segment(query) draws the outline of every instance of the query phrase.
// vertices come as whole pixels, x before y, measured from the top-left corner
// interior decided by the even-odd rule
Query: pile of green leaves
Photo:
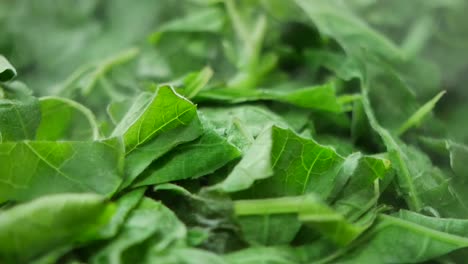
[[[468,2],[461,0],[444,1],[292,0],[137,0],[34,0],[0,1],[0,263],[201,263],[205,264],[268,263],[463,263],[468,256],[468,142],[466,73],[468,69]]]

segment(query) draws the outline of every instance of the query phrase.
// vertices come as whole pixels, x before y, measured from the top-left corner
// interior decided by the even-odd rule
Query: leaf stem
[[[100,137],[100,132],[99,130],[97,121],[92,111],[83,105],[75,101],[65,98],[54,96],[46,96],[39,98],[39,101],[53,100],[60,101],[68,105],[82,113],[84,115],[88,122],[92,131],[93,137],[94,140],[98,140]]]
[[[312,195],[305,195],[303,196],[284,197],[278,198],[257,199],[253,200],[240,200],[234,201],[234,208],[235,214],[239,216],[244,215],[255,215],[276,214],[299,213],[303,211],[307,211],[317,209],[313,211],[321,211],[326,212],[323,210],[323,206],[319,199]]]
[[[226,9],[229,16],[232,22],[235,31],[238,36],[243,43],[248,43],[251,41],[250,38],[247,28],[245,24],[241,18],[237,9],[233,1],[234,0],[225,0]]]
[[[90,93],[100,78],[112,69],[112,67],[119,65],[124,64],[133,59],[139,54],[139,48],[131,48],[118,54],[106,60],[101,64],[97,68],[92,74],[91,80],[87,86],[83,88],[83,94],[86,95]]]
[[[419,212],[422,208],[422,202],[418,196],[416,195],[417,193],[415,186],[413,184],[412,177],[410,172],[405,161],[402,156],[402,151],[397,143],[391,134],[379,124],[372,110],[368,95],[368,90],[366,85],[363,80],[362,89],[362,96],[361,100],[365,114],[368,117],[369,123],[373,129],[377,132],[384,142],[390,155],[392,155],[394,159],[394,163],[398,172],[400,176],[400,181],[403,181],[400,185],[404,190],[405,199],[412,210]]]
[[[412,127],[417,126],[426,115],[430,113],[437,103],[442,97],[446,92],[447,91],[442,91],[439,93],[433,98],[427,102],[411,115],[399,128],[396,133],[398,137],[399,136],[403,135],[406,131]]]

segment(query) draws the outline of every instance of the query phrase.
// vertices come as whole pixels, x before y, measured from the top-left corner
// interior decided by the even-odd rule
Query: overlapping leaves
[[[317,0],[273,1],[144,1],[130,4],[125,1],[40,1],[34,4],[21,1],[0,3],[0,250],[0,262],[5,263],[369,263],[415,263],[438,260],[459,262],[466,259],[468,209],[466,167],[468,151],[463,120],[467,109],[462,103],[467,93],[454,88],[466,66],[464,29],[454,25],[466,25],[462,2],[352,1]]]

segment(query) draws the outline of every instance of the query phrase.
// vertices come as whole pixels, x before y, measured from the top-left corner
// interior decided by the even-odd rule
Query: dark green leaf
[[[0,55],[0,82],[5,82],[9,81],[15,77],[16,75],[16,71],[15,69],[6,58],[2,55]]]
[[[152,95],[145,93],[141,94],[135,101],[132,106],[114,130],[113,135],[122,135],[124,139],[126,148],[126,176],[123,187],[128,187],[149,164],[178,145],[185,142],[191,141],[201,135],[202,131],[201,125],[198,119],[195,106],[184,98],[180,96],[170,87],[161,87]]]
[[[294,1],[302,8],[305,13],[315,24],[321,33],[331,37],[338,41],[349,55],[359,59],[366,59],[362,56],[367,52],[371,52],[374,55],[380,56],[387,60],[398,61],[403,59],[403,54],[394,44],[382,35],[369,27],[365,22],[361,20],[347,8],[347,4],[338,1],[318,0],[314,1],[300,0]]]
[[[207,129],[204,134],[198,139],[190,143],[178,146],[169,153],[149,166],[137,180],[133,186],[155,185],[153,184],[165,183],[182,179],[197,178],[211,173],[225,165],[230,161],[240,156],[240,151],[234,146],[229,143],[215,132]]]
[[[235,221],[232,203],[228,197],[203,193],[199,194],[193,194],[181,187],[174,184],[162,184],[155,186],[154,189],[163,202],[186,224],[189,229],[188,243],[194,242],[198,242],[196,246],[200,248],[207,249],[213,252],[218,253],[228,252],[234,249],[237,249],[244,244],[240,237],[239,228]],[[192,240],[197,233],[196,241]]]
[[[113,133],[114,136],[123,136],[127,155],[159,134],[174,128],[178,126],[187,124],[193,119],[196,114],[195,106],[187,100],[180,96],[170,87],[164,86],[157,89],[154,94],[141,94],[115,129]]]
[[[346,184],[340,192],[333,205],[336,210],[353,221],[355,221],[364,215],[368,210],[376,205],[380,196],[380,193],[384,191],[387,186],[393,179],[392,174],[390,171],[391,165],[389,160],[380,157],[364,156],[359,159],[357,166],[352,172],[352,174]]]

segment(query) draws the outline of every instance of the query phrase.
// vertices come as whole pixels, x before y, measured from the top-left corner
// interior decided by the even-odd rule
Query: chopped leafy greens
[[[373,0],[174,0],[35,1],[0,1],[0,264],[100,263],[226,264],[387,263],[465,263],[468,256],[468,106],[468,75],[468,2],[460,0]]]

